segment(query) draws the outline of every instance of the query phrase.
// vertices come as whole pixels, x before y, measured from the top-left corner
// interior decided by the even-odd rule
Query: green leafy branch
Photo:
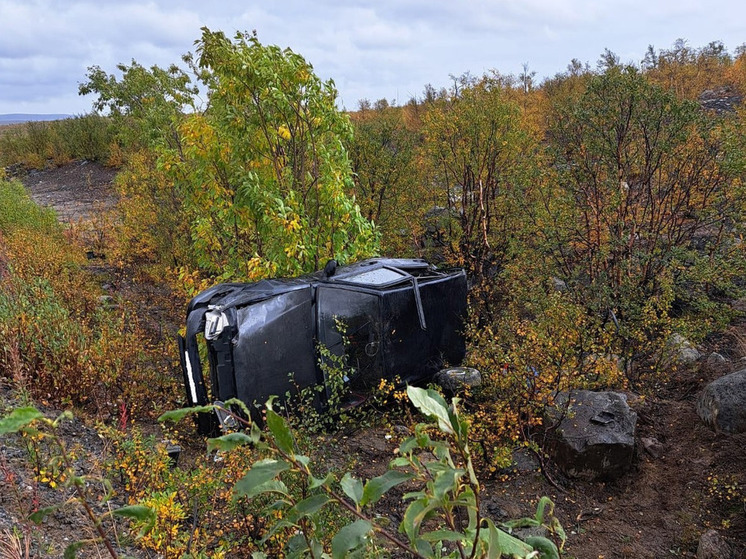
[[[312,470],[310,457],[299,453],[294,434],[284,418],[272,409],[272,399],[266,405],[266,430],[237,414],[232,414],[245,429],[208,440],[208,451],[229,452],[242,445],[253,445],[264,457],[254,462],[249,470],[233,487],[234,497],[250,499],[265,497],[269,503],[264,509],[265,517],[277,519],[258,543],[260,547],[282,532],[292,533],[285,550],[289,557],[338,558],[361,556],[375,551],[376,538],[384,540],[414,557],[463,559],[513,557],[529,559],[538,557],[559,558],[565,534],[553,513],[553,503],[546,497],[541,500],[535,517],[499,529],[491,519],[481,517],[479,510],[480,487],[472,464],[468,441],[468,423],[459,417],[455,398],[449,407],[440,393],[410,386],[407,394],[415,407],[436,422],[417,424],[414,436],[402,443],[387,473],[364,482],[348,472],[339,478],[329,471],[324,477],[317,477]],[[403,494],[403,499],[409,503],[397,534],[383,525],[371,509],[390,489],[405,483],[418,484],[419,490]],[[328,506],[338,506],[353,519],[330,538],[330,556],[318,531],[321,510]],[[535,537],[525,543],[508,533],[514,526],[545,525],[560,542],[560,548],[547,538]],[[172,411],[162,415],[161,420],[177,421],[189,414],[213,410],[216,406],[201,406]],[[300,491],[289,490],[290,475],[302,479]],[[242,408],[244,417],[250,417],[245,405],[236,399],[225,403]],[[429,433],[437,429],[446,439],[432,439]],[[260,559],[266,556],[258,550],[253,557]],[[453,544],[456,548],[448,551],[448,544]]]

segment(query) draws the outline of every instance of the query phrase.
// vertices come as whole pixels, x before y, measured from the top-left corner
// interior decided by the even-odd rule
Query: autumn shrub
[[[351,194],[353,186],[351,168],[345,145],[351,134],[350,120],[334,105],[337,93],[332,83],[320,80],[300,54],[261,44],[253,35],[237,34],[233,41],[221,33],[205,29],[197,42],[198,64],[203,71],[200,75],[210,97],[209,110],[184,120],[180,128],[184,146],[177,152],[164,153],[164,164],[170,167],[190,213],[193,250],[202,269],[223,279],[244,278],[252,280],[275,276],[292,276],[317,270],[333,257],[342,262],[366,257],[376,252],[378,239],[373,226],[362,215]]]
[[[106,73],[102,68],[95,66],[88,67],[85,81],[79,84],[78,92],[82,95],[96,94],[93,109],[95,114],[106,113],[113,124],[114,142],[126,151],[153,150],[160,146],[169,145],[175,148],[178,144],[178,137],[175,133],[174,126],[185,107],[189,113],[197,110],[197,90],[188,74],[174,63],[165,69],[155,66],[147,68],[133,60],[131,64],[117,64],[116,68],[121,77]]]
[[[23,125],[18,125],[11,127],[0,135],[0,155],[3,165],[21,164],[28,169],[42,169],[46,164],[49,153],[49,142],[48,132],[45,127],[46,123],[28,123]]]
[[[168,176],[158,168],[156,156],[151,152],[143,150],[127,153],[124,164],[114,181],[119,197],[117,208],[118,222],[114,225],[116,232],[112,239],[112,255],[117,261],[144,268],[153,267],[156,277],[163,277],[166,269],[192,265],[194,259],[190,252],[189,217],[184,209],[183,202]]]
[[[46,400],[82,406],[105,415],[116,414],[123,405],[132,414],[152,414],[152,406],[168,398],[174,381],[170,371],[162,366],[163,359],[153,357],[164,351],[162,346],[154,347],[139,328],[137,317],[128,312],[114,313],[99,301],[100,289],[83,269],[86,261],[84,250],[57,223],[52,212],[35,206],[19,183],[2,182],[0,186],[0,233],[2,241],[4,273],[0,275],[0,332],[3,342],[0,358],[0,370],[6,378],[23,379],[25,386],[33,394]]]
[[[467,363],[483,371],[483,385],[466,399],[484,464],[495,471],[507,461],[506,448],[522,443],[541,444],[545,411],[559,391],[579,388],[653,390],[668,380],[675,366],[664,350],[666,341],[677,331],[695,342],[725,327],[734,315],[729,303],[740,295],[745,261],[741,240],[743,216],[743,134],[736,119],[717,119],[655,85],[633,69],[614,67],[601,74],[585,76],[580,93],[555,96],[544,152],[536,154],[537,173],[509,206],[512,224],[501,265],[490,270],[490,278],[472,289]]]
[[[64,152],[72,159],[81,159],[101,162],[105,164],[109,163],[113,146],[115,146],[114,129],[110,119],[94,113],[88,114],[53,122],[51,124],[57,135]]]
[[[20,136],[19,125],[7,125],[0,128],[0,166],[5,172],[5,167],[14,164],[22,163],[22,158],[18,155],[23,152],[19,149],[20,141]]]
[[[138,540],[138,545],[168,557],[181,557],[187,554],[208,553],[212,556],[248,557],[259,549],[272,557],[281,554],[293,534],[288,530],[273,530],[273,525],[284,520],[281,511],[265,513],[261,509],[272,506],[272,495],[239,496],[234,489],[252,463],[267,457],[266,449],[247,446],[196,457],[175,467],[167,455],[167,442],[146,435],[136,426],[126,431],[107,428],[102,431],[111,444],[107,467],[108,475],[122,487],[122,494],[130,504],[144,504],[152,508],[156,516],[156,524],[151,532]],[[328,409],[323,413],[317,406],[319,396],[316,390],[309,389],[286,395],[282,413],[286,414],[299,449],[319,459],[320,467],[329,467],[335,472],[339,465],[328,466],[325,460],[331,432],[376,420],[370,405],[351,408],[344,407],[342,400],[347,393],[342,378],[344,366],[337,361],[326,363],[326,375],[338,379],[331,381]],[[328,507],[319,513],[319,522],[325,533],[332,534],[351,520],[350,514],[337,508]],[[389,383],[384,383],[371,400],[376,407],[386,405],[387,400],[395,401],[400,413],[408,397]],[[304,492],[302,480],[296,473],[284,477],[283,482],[294,492]],[[186,433],[172,435],[177,439],[190,438]]]
[[[558,392],[574,389],[591,389],[624,388],[627,383],[623,361],[614,351],[617,333],[612,318],[591,315],[567,293],[557,290],[551,281],[537,277],[530,280],[510,266],[509,271],[520,274],[521,282],[509,283],[509,294],[501,294],[503,307],[498,319],[487,322],[473,317],[469,324],[468,333],[470,345],[465,363],[482,372],[482,385],[468,392],[465,408],[472,424],[472,436],[479,452],[475,452],[478,465],[493,472],[510,464],[510,450],[524,444],[541,444],[547,407],[552,408]],[[507,272],[500,277],[508,283],[510,276]]]
[[[46,417],[44,413],[32,406],[23,406],[12,409],[0,419],[0,436],[7,437],[12,444],[14,437],[34,441],[33,447],[26,445],[38,480],[56,490],[56,494],[48,494],[43,503],[36,491],[29,487],[32,496],[29,503],[16,503],[23,518],[23,533],[26,545],[25,557],[29,557],[30,540],[33,534],[32,523],[38,526],[44,523],[48,517],[57,514],[69,515],[70,509],[77,510],[88,530],[71,534],[72,538],[65,538],[66,544],[64,551],[55,549],[53,545],[45,546],[44,552],[57,554],[61,551],[63,557],[76,557],[79,550],[87,545],[91,545],[101,554],[101,545],[112,559],[117,559],[119,555],[116,549],[119,544],[116,527],[116,517],[141,521],[147,526],[154,524],[154,515],[151,509],[141,505],[112,507],[113,490],[108,480],[97,475],[94,468],[77,454],[78,446],[71,448],[59,431],[62,422],[74,419],[71,410],[64,411],[55,418]],[[0,467],[15,496],[20,502],[28,491],[17,488],[28,473],[21,471],[11,471],[3,457]]]
[[[151,530],[141,538],[139,545],[169,558],[182,557],[186,551],[186,543],[191,538],[187,516],[191,513],[189,487],[181,471],[173,469],[172,459],[168,455],[166,445],[151,436],[145,436],[137,426],[125,432],[102,426],[101,431],[111,444],[111,449],[106,460],[106,471],[109,478],[116,482],[122,495],[130,505],[141,504],[149,507],[154,512],[155,522]],[[203,475],[201,487],[216,490],[208,472],[197,469]]]
[[[440,100],[424,115],[422,131],[424,138],[421,153],[433,185],[432,190],[438,207],[444,210],[445,224],[443,232],[446,256],[450,261],[466,268],[472,280],[478,283],[494,277],[510,259],[513,239],[523,219],[522,208],[533,182],[532,175],[536,167],[536,140],[530,128],[521,120],[519,107],[510,97],[502,81],[494,76],[484,76],[478,80],[464,79],[460,89],[446,99]]]
[[[691,46],[683,39],[677,39],[670,48],[657,50],[649,44],[642,66],[647,77],[653,82],[663,86],[681,98],[695,100],[705,91],[715,89],[724,85],[730,85],[732,77],[731,70],[734,65],[734,60],[721,41],[713,41],[703,47],[697,48]]]
[[[22,184],[17,181],[1,181],[0,185],[2,189],[2,199],[0,199],[0,231],[7,235],[22,226],[26,228],[33,228],[41,234],[50,234],[59,233],[54,212],[50,210],[41,208],[31,200]]]
[[[137,426],[125,432],[103,427],[102,432],[111,443],[111,450],[106,462],[107,475],[121,487],[122,495],[129,504],[145,504],[154,511],[156,521],[152,530],[138,540],[138,545],[168,558],[209,555],[215,557],[250,557],[258,542],[266,535],[271,519],[258,514],[261,499],[252,501],[234,496],[233,487],[244,474],[249,464],[262,454],[248,447],[231,453],[220,453],[216,455],[200,455],[189,462],[176,467],[167,453],[167,442],[145,435]],[[268,545],[269,549],[280,549],[286,539],[274,538]]]
[[[362,214],[381,230],[381,247],[384,252],[403,256],[412,251],[413,238],[422,237],[420,214],[430,209],[426,204],[430,201],[419,182],[420,177],[416,166],[419,135],[414,127],[407,122],[405,109],[377,103],[375,108],[362,108],[359,112],[350,114],[354,132],[348,143],[350,158],[353,170],[354,192]]]
[[[592,78],[580,100],[556,106],[549,134],[553,163],[530,218],[535,231],[533,244],[553,274],[565,282],[572,297],[591,315],[602,317],[614,314],[622,341],[618,351],[627,360],[647,367],[673,328],[696,339],[728,323],[728,298],[737,296],[737,278],[743,273],[744,257],[740,242],[743,206],[743,177],[731,162],[735,153],[726,132],[729,124],[704,113],[695,103],[678,100],[674,94],[653,84],[633,68],[616,67]],[[658,371],[655,367],[644,375],[642,369],[629,368],[635,381]]]
[[[728,528],[733,519],[738,517],[746,508],[746,483],[743,482],[743,476],[736,474],[721,474],[711,473],[707,476],[706,483],[706,492],[705,497],[709,501],[708,506],[719,516],[721,516],[721,528]]]
[[[538,549],[546,558],[558,558],[566,538],[565,533],[555,516],[553,503],[545,497],[540,500],[535,516],[498,525],[482,515],[480,504],[481,487],[474,470],[468,437],[470,424],[460,416],[455,399],[450,405],[436,391],[408,387],[407,394],[412,403],[432,421],[416,425],[413,435],[402,443],[384,474],[366,481],[356,478],[350,471],[343,474],[327,470],[298,444],[297,432],[275,411],[271,399],[265,410],[266,427],[264,431],[247,419],[234,414],[237,431],[208,440],[208,453],[215,452],[225,461],[232,453],[250,450],[248,468],[243,464],[241,475],[231,489],[235,501],[247,500],[254,514],[264,519],[261,539],[252,541],[250,549],[241,550],[257,559],[282,555],[325,557],[330,553],[336,559],[353,556],[386,557],[395,549],[413,557],[428,558],[498,557],[502,554],[518,557],[537,557]],[[406,506],[397,533],[376,510],[376,504],[389,490],[404,484],[413,489],[401,497]],[[549,537],[528,537],[524,543],[508,533],[518,527],[541,527]],[[205,412],[212,405],[166,412],[160,419],[177,421],[194,412]],[[330,522],[330,511],[336,521]]]
[[[22,138],[23,154],[24,159],[19,159],[26,163],[36,163],[32,168],[42,168],[46,163],[47,159],[51,158],[53,150],[53,134],[49,123],[43,121],[37,122],[32,122],[26,123]]]
[[[175,382],[170,375],[152,368],[154,348],[150,348],[147,340],[134,329],[132,317],[112,316],[103,307],[87,310],[68,306],[48,281],[42,278],[24,279],[12,273],[2,280],[4,290],[0,294],[0,328],[4,341],[4,351],[0,358],[3,374],[10,378],[22,377],[33,394],[46,400],[81,406],[105,415],[116,415],[123,405],[134,416],[152,414],[154,403],[166,399]]]

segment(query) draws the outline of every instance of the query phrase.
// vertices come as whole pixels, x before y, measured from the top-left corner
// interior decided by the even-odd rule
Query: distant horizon
[[[10,113],[6,114],[0,114],[0,125],[17,124],[21,124],[27,122],[43,122],[48,121],[61,120],[74,117],[75,115],[59,113]]]

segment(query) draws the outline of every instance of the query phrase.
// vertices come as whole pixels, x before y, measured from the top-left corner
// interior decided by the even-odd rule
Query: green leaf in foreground
[[[34,421],[45,416],[40,411],[33,407],[22,407],[14,409],[11,413],[0,420],[0,435],[8,434],[17,432]]]
[[[124,517],[139,521],[146,522],[154,518],[155,514],[151,508],[143,505],[133,505],[129,506],[126,506],[113,510],[112,515]]]
[[[369,480],[364,486],[362,498],[359,505],[363,506],[376,503],[388,490],[395,486],[413,478],[414,474],[402,472],[394,470],[390,470],[382,475]]]
[[[232,398],[225,401],[224,405],[226,409],[230,409],[234,405],[239,407],[243,413],[247,418],[251,417],[251,413],[247,405],[241,400],[237,398]]]
[[[447,434],[454,434],[454,430],[451,424],[451,419],[448,412],[448,407],[442,396],[433,390],[429,389],[424,389],[412,386],[407,386],[407,392],[408,396],[413,404],[425,415],[436,419],[440,430]]]
[[[291,467],[289,463],[272,459],[267,459],[256,462],[247,473],[247,474],[234,485],[234,492],[237,496],[254,497],[257,493],[255,490],[267,482],[273,479],[282,472],[287,470]]]
[[[258,495],[270,493],[274,493],[278,494],[282,497],[289,497],[288,487],[279,479],[271,479],[263,483],[255,486],[254,486],[252,490],[243,495],[236,493],[234,497],[241,497],[252,498]],[[278,501],[273,505],[278,505],[283,501]]]
[[[167,421],[178,422],[188,415],[195,413],[206,413],[214,411],[215,405],[205,405],[203,406],[197,406],[167,411],[158,418],[158,421],[163,422]]]
[[[515,556],[524,557],[533,551],[531,547],[522,541],[511,535],[497,528],[498,547],[503,554],[509,557]]]
[[[365,543],[366,537],[372,528],[372,524],[366,520],[359,519],[351,524],[345,526],[336,534],[332,540],[332,555],[333,559],[344,559],[349,552],[359,547]]]
[[[266,415],[267,425],[274,438],[278,448],[283,452],[289,455],[294,455],[294,441],[291,433],[284,419],[271,409],[267,409]]]
[[[250,436],[241,432],[234,432],[215,438],[210,438],[207,442],[207,452],[209,453],[215,450],[226,452],[234,449],[238,447],[250,444],[254,442]]]
[[[312,515],[318,512],[330,501],[330,497],[323,493],[318,493],[320,494],[313,495],[299,502],[292,508],[288,512],[287,517],[294,523],[303,517]]]
[[[541,559],[560,559],[559,551],[556,545],[550,540],[544,537],[536,536],[526,538],[525,542],[533,548],[534,550],[539,552]]]
[[[331,483],[335,481],[334,475],[329,471],[324,478],[316,478],[312,475],[309,476],[309,489],[315,489],[322,486],[329,487]]]
[[[141,537],[148,533],[155,526],[156,518],[156,514],[154,510],[144,505],[131,505],[127,506],[121,507],[112,511],[112,515],[128,518],[143,524],[138,535]]]
[[[356,505],[360,505],[363,497],[363,487],[362,483],[359,479],[355,478],[348,472],[347,472],[340,481],[340,485],[344,492]]]
[[[404,532],[411,541],[415,540],[418,534],[420,525],[425,514],[427,513],[424,499],[417,499],[410,504],[407,508],[400,526],[400,531]]]
[[[540,524],[544,522],[545,516],[552,516],[554,512],[554,504],[549,497],[543,496],[538,503],[535,518]],[[548,510],[545,515],[545,510],[548,506]]]
[[[422,539],[429,542],[450,541],[462,541],[466,539],[466,536],[464,534],[457,532],[443,529],[425,533],[421,535]]]
[[[489,519],[487,519],[488,533],[488,554],[487,559],[500,559],[502,553],[499,542],[500,540],[499,531],[493,522]]]

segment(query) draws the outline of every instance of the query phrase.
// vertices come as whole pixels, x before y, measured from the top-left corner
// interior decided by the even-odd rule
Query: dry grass
[[[18,534],[4,529],[0,534],[0,556],[4,559],[28,559],[30,556],[30,545],[29,538],[25,537],[21,538]]]

